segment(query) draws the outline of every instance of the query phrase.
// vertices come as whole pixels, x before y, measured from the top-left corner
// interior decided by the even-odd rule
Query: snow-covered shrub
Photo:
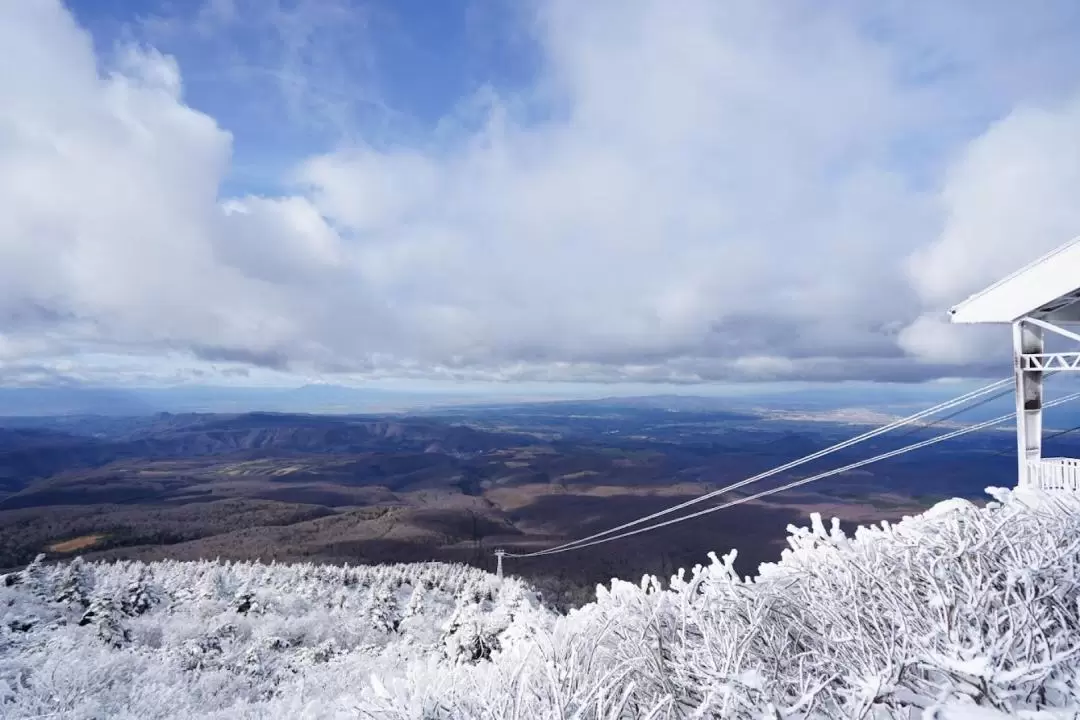
[[[808,528],[791,528],[788,551],[749,580],[735,574],[732,553],[676,575],[666,586],[652,577],[598,588],[596,601],[561,617],[542,608],[528,586],[462,566],[434,564],[364,568],[200,563],[36,564],[0,584],[0,717],[140,718],[217,717],[540,720],[833,718],[965,720],[1016,717],[1037,720],[1075,718],[1080,710],[1080,498],[994,491],[996,501],[982,509],[962,501],[945,502],[924,515],[846,535],[815,517]]]
[[[866,718],[963,717],[961,711],[1049,719],[1051,709],[1080,709],[1080,499],[997,492],[999,502],[985,509],[954,500],[894,525],[860,529],[851,537],[813,517],[810,528],[791,528],[790,547],[779,562],[763,566],[755,579],[740,579],[733,570],[733,554],[676,576],[665,590],[654,577],[599,589],[597,601],[561,618],[524,652],[495,653],[492,663],[455,668],[454,689],[436,699],[448,717],[582,717]],[[381,693],[368,694],[386,718],[422,718],[383,680]]]

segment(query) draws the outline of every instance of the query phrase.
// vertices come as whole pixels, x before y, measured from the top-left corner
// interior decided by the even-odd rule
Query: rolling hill
[[[495,546],[531,551],[593,533],[687,500],[858,433],[850,422],[799,421],[698,405],[676,410],[661,402],[558,403],[459,409],[421,416],[328,416],[267,413],[4,418],[0,423],[0,568],[19,568],[41,552],[56,560],[78,555],[91,559],[215,559],[342,563],[370,563],[438,560],[490,567]],[[1005,434],[985,433],[924,455],[907,458],[662,530],[663,551],[633,537],[570,566],[540,557],[519,563],[518,570],[551,594],[564,594],[565,605],[580,604],[598,581],[644,573],[667,574],[713,547],[739,547],[743,573],[780,554],[784,528],[817,510],[853,523],[899,518],[949,495],[977,496],[985,482],[1004,482],[1013,470]],[[911,440],[899,439],[872,442],[870,452]]]

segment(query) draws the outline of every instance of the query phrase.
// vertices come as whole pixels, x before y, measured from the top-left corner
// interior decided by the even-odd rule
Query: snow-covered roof
[[[1009,323],[1027,315],[1055,322],[1080,322],[1080,248],[1080,236],[1069,242],[1018,271],[970,297],[950,310],[951,321],[955,323]]]

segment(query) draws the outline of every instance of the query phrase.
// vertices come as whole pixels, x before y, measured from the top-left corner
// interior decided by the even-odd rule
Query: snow
[[[596,601],[562,616],[543,608],[528,585],[462,566],[431,564],[344,568],[330,566],[194,563],[36,564],[0,580],[0,716],[71,718],[377,718],[384,720],[451,718],[745,718],[989,720],[1008,717],[1047,720],[1078,717],[1080,688],[1080,498],[994,490],[995,501],[983,509],[964,501],[945,501],[924,514],[849,534],[815,516],[807,528],[791,528],[788,551],[749,580],[737,576],[732,552],[663,582],[651,577],[599,587]]]
[[[960,512],[967,511],[973,505],[969,501],[959,498],[947,499],[936,504],[924,512],[924,516],[929,517],[936,517],[951,512]]]

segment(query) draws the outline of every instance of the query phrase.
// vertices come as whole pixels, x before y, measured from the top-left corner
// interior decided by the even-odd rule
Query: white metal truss
[[[1080,352],[1064,352],[1062,353],[1049,353],[1025,354],[1020,357],[1022,370],[1026,372],[1045,371],[1080,371]]]
[[[1021,370],[1025,372],[1064,371],[1075,371],[1080,370],[1080,351],[1052,353],[1026,351],[1019,353],[1018,358]],[[1080,335],[1054,324],[1038,318],[1026,317],[1018,321],[1016,325],[1023,325],[1041,335],[1041,331],[1045,330],[1080,344]],[[1029,349],[1036,349],[1037,345]]]

